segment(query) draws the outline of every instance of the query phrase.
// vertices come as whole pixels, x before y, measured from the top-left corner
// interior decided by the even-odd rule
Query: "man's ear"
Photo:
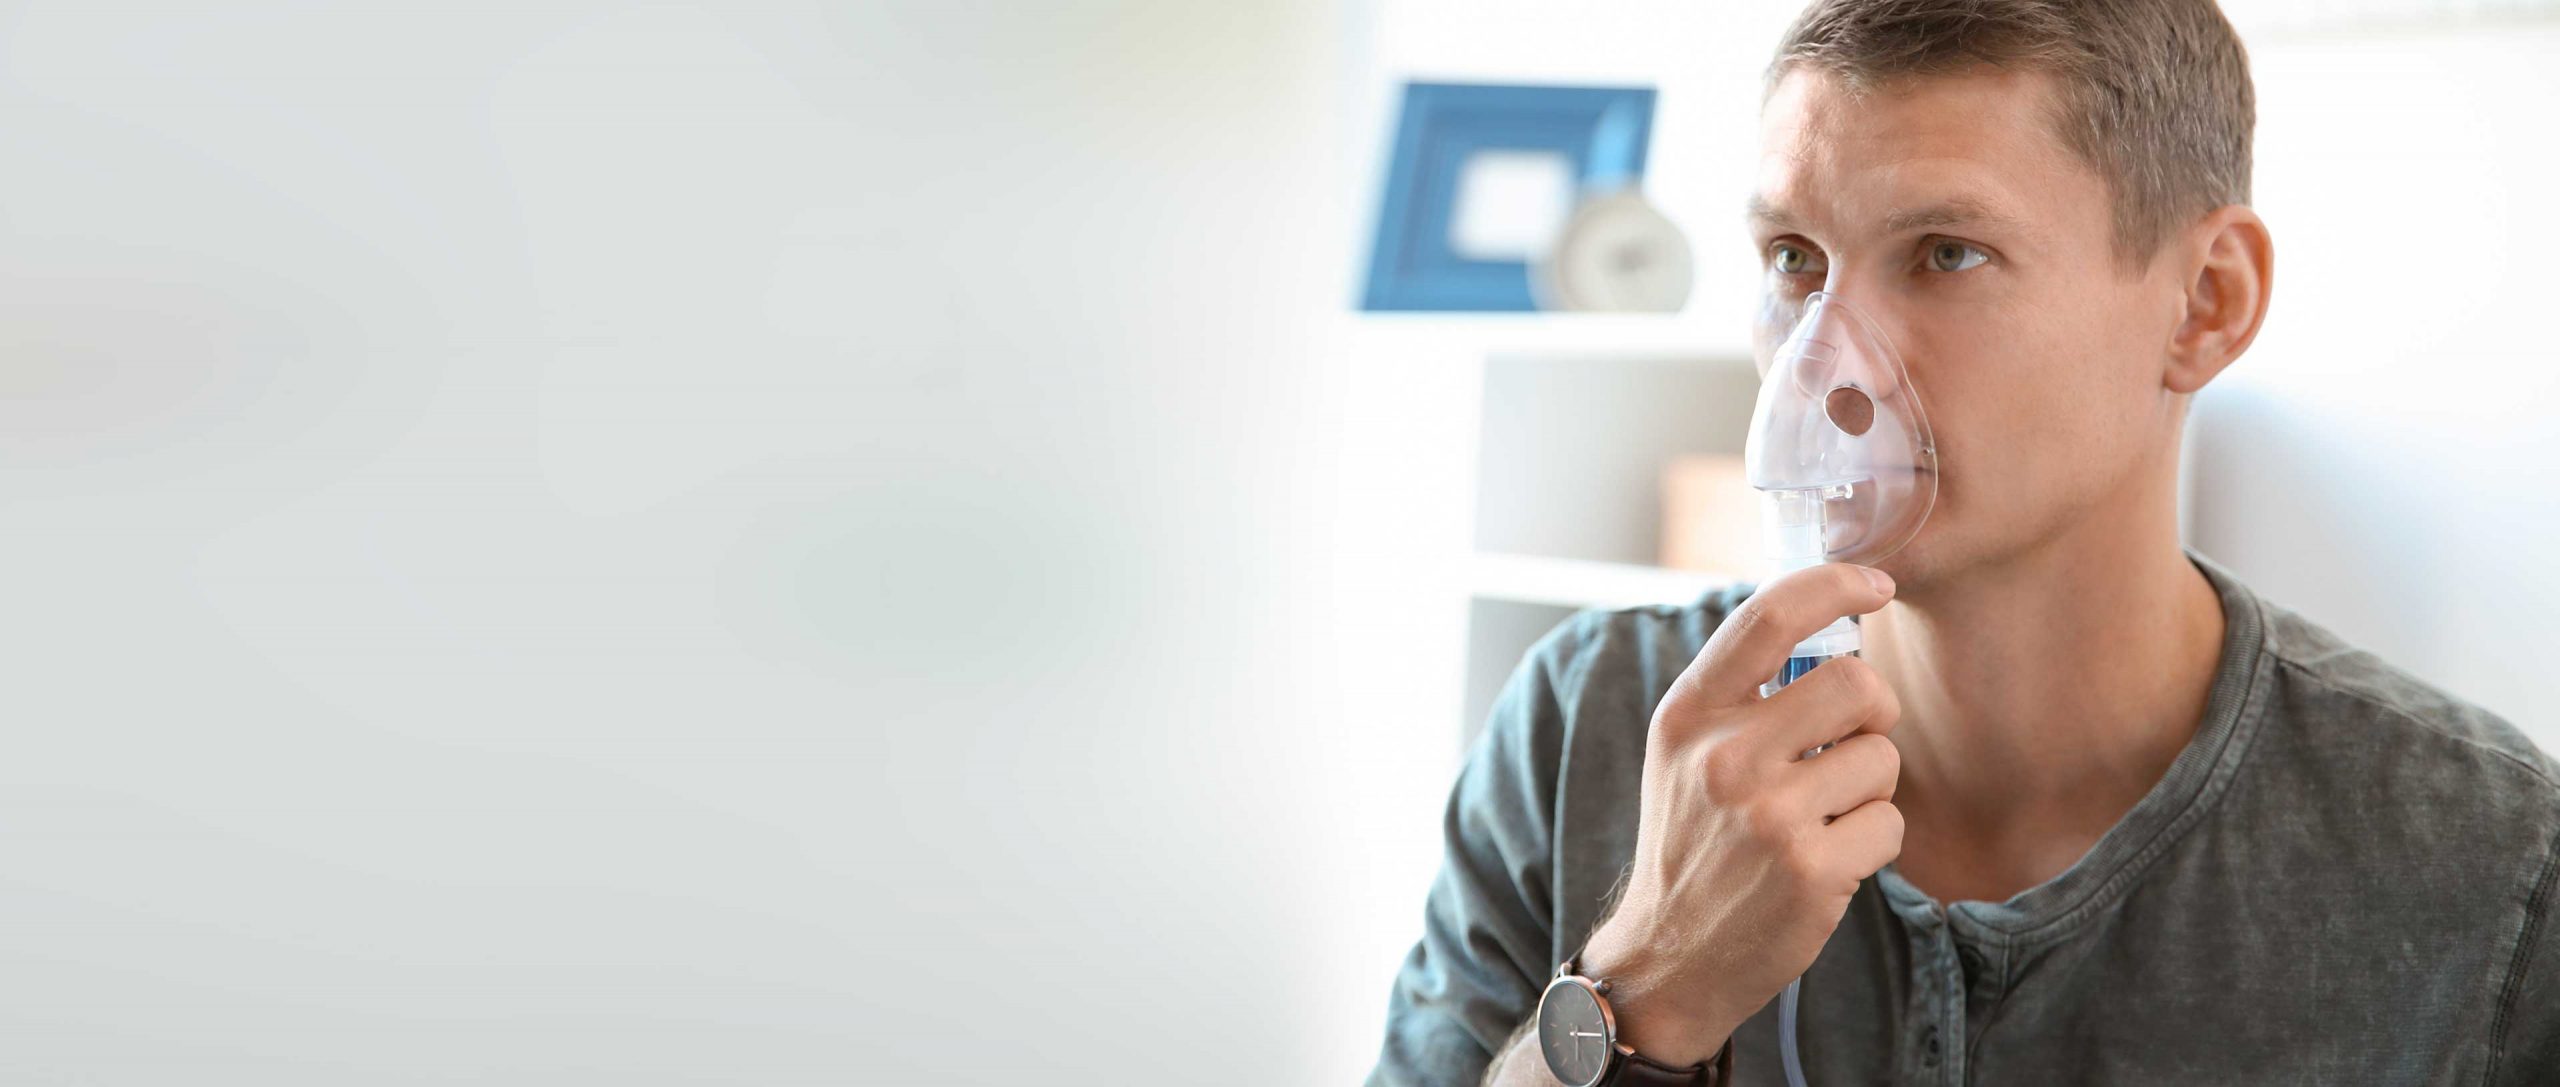
[[[2273,257],[2271,237],[2263,220],[2248,206],[2233,204],[2214,211],[2194,226],[2194,237],[2200,241],[2199,258],[2183,291],[2184,316],[2169,340],[2164,385],[2172,391],[2189,395],[2201,389],[2248,348],[2263,321],[2271,294]]]

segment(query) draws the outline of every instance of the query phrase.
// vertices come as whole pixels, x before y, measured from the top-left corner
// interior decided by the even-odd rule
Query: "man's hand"
[[[1859,883],[1900,854],[1904,823],[1892,803],[1900,757],[1887,735],[1899,716],[1898,699],[1862,659],[1833,658],[1772,697],[1761,698],[1759,685],[1778,671],[1797,642],[1843,615],[1871,613],[1892,599],[1891,579],[1862,566],[1829,564],[1788,573],[1761,587],[1721,623],[1705,647],[1670,687],[1651,720],[1634,865],[1622,899],[1584,947],[1582,973],[1608,979],[1622,1039],[1650,1060],[1682,1066],[1711,1057],[1736,1027],[1809,967],[1840,921]],[[1839,745],[1810,760],[1800,754],[1835,739]]]

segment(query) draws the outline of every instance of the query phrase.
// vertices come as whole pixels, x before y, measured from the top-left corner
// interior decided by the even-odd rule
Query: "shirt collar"
[[[1874,877],[1890,908],[1908,924],[1932,927],[1943,919],[1962,928],[1978,928],[2016,940],[2056,937],[2111,908],[2154,862],[2201,820],[2233,779],[2256,732],[2272,684],[2265,651],[2268,625],[2263,601],[2224,568],[2190,549],[2186,555],[2218,592],[2225,618],[2223,645],[2203,720],[2164,775],[2084,856],[2061,873],[2000,903],[1967,900],[1943,905],[1909,883],[1891,863]]]

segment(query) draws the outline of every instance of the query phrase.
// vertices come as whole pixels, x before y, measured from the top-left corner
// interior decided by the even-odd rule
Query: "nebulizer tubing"
[[[1802,314],[1761,368],[1763,381],[1745,447],[1745,475],[1764,496],[1762,548],[1777,574],[1827,562],[1876,563],[1912,539],[1933,506],[1938,486],[1935,440],[1905,368],[1879,323],[1827,290],[1806,296]],[[1796,645],[1776,675],[1761,686],[1762,697],[1770,696],[1828,660],[1859,654],[1860,630],[1855,616],[1842,616]],[[1799,1044],[1801,976],[1781,993],[1779,1012],[1782,1064],[1789,1087],[1806,1087]],[[1810,759],[1833,745],[1826,742],[1797,756]]]

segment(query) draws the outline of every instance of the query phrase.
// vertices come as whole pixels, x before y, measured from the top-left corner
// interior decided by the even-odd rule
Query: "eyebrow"
[[[1747,220],[1781,228],[1791,228],[1796,225],[1792,216],[1755,192],[1749,197],[1745,208]]]
[[[1969,224],[1987,224],[2003,226],[2020,225],[2018,220],[1985,202],[1969,197],[1957,197],[1941,203],[1919,208],[1898,210],[1888,214],[1884,221],[1885,233],[1896,234],[1916,229]]]
[[[1926,228],[1970,224],[1983,224],[2008,227],[2023,226],[2022,221],[1985,202],[1971,197],[1956,197],[1938,203],[1914,208],[1897,209],[1887,214],[1882,223],[1882,231],[1888,235]],[[1796,228],[1794,215],[1755,193],[1746,203],[1746,216],[1749,220],[1779,228]]]

